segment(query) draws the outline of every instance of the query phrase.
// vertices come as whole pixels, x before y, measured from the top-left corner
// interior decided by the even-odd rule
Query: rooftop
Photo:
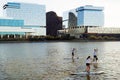
[[[101,11],[105,8],[101,7],[95,7],[91,5],[86,5],[84,6],[79,7],[75,10],[78,11],[89,10],[100,11]]]

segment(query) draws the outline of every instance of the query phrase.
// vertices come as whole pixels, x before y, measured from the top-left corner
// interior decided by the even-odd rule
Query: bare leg
[[[86,69],[87,72],[90,72],[90,66],[87,66]]]
[[[88,80],[90,80],[90,76],[88,75],[86,75],[87,79]]]

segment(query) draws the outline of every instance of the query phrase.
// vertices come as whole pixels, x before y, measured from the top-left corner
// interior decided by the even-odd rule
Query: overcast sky
[[[52,11],[56,12],[58,16],[62,16],[63,11],[65,11],[76,8],[81,6],[88,5],[99,6],[104,7],[105,21],[105,25],[103,26],[108,27],[108,26],[111,27],[120,27],[120,0],[0,0],[0,2],[1,4],[5,2],[6,1],[23,2],[34,3],[41,4],[46,6],[46,12],[51,11]]]

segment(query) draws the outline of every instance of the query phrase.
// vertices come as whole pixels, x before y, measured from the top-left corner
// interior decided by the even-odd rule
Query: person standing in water
[[[98,59],[97,55],[98,49],[94,49],[93,57],[93,61],[96,61],[96,63]]]
[[[97,64],[98,59],[97,55],[98,49],[94,49],[93,58],[93,67],[96,68],[98,67],[98,62]]]
[[[86,71],[89,72],[90,72],[90,66],[92,62],[92,60],[90,56],[89,55],[86,59]]]
[[[72,60],[74,58],[75,52],[75,48],[73,48],[72,51]]]

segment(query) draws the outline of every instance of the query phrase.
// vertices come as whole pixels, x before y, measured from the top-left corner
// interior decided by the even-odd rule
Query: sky
[[[90,5],[104,7],[105,24],[103,25],[106,27],[120,27],[120,0],[0,0],[0,4],[2,4],[8,1],[11,2],[23,2],[32,3],[41,4],[46,6],[46,12],[53,11],[57,13],[57,15],[62,17],[64,11],[67,11],[81,6]]]

